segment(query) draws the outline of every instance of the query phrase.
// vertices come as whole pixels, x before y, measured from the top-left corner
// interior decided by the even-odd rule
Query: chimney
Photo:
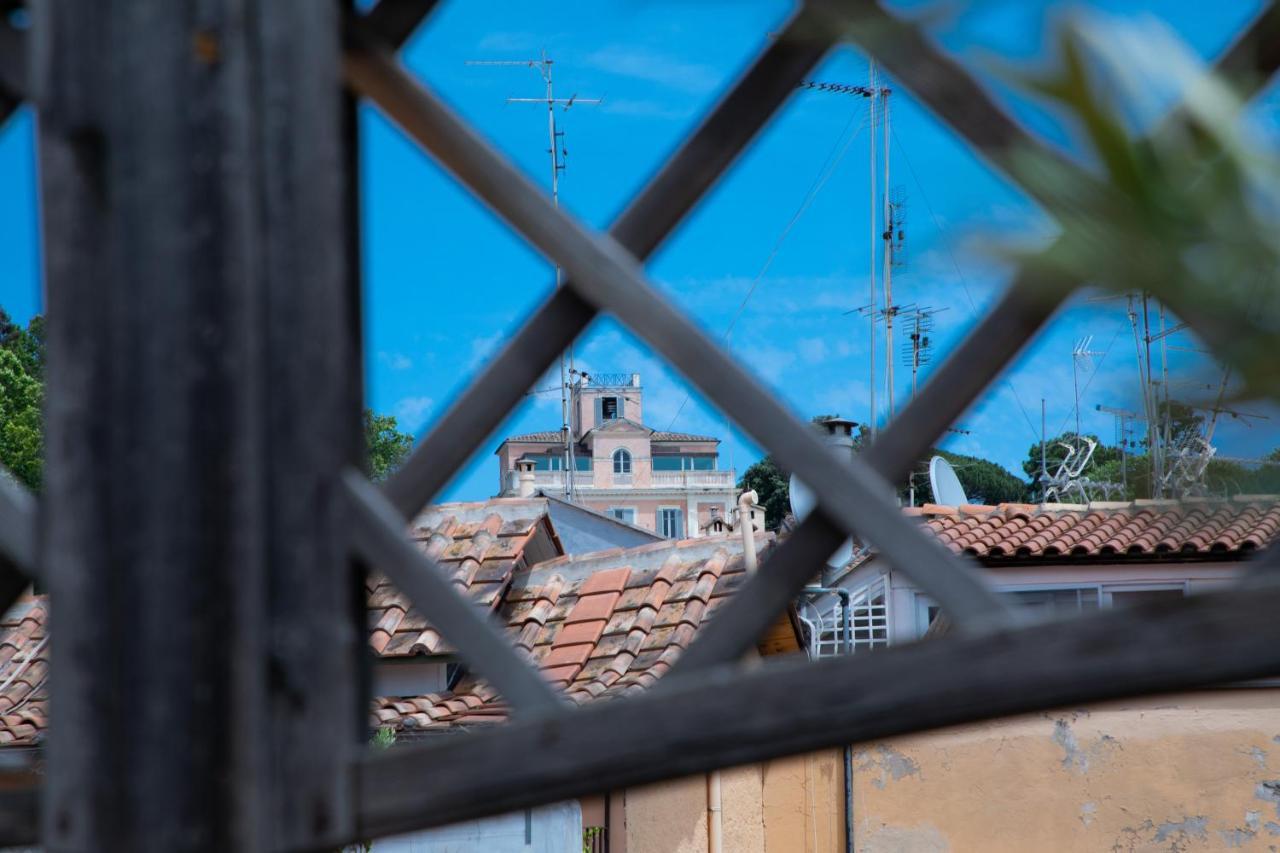
[[[535,490],[535,486],[534,461],[526,459],[517,460],[516,466],[518,474],[518,484],[516,492],[518,497],[533,497]]]
[[[758,494],[753,490],[747,490],[740,495],[738,502],[738,521],[742,536],[744,552],[744,566],[747,573],[753,573],[758,569],[757,555],[755,545],[755,510],[758,500]]]
[[[815,425],[819,430],[824,443],[833,448],[845,450],[845,457],[851,457],[854,445],[853,432],[859,425],[853,421],[835,416],[815,421]]]

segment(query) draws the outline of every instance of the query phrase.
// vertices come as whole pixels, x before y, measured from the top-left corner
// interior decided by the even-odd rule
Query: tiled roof
[[[711,436],[665,431],[655,431],[651,437],[651,441],[671,441],[669,442],[684,441],[719,442],[717,438]]]
[[[416,519],[410,533],[422,550],[448,572],[454,584],[480,604],[490,609],[497,608],[515,572],[538,560],[554,556],[561,551],[548,518],[545,499],[495,499],[485,502],[434,505]],[[391,657],[438,654],[450,651],[443,639],[409,603],[409,599],[377,572],[368,577],[370,644],[381,655]]]
[[[44,600],[29,598],[16,604],[4,618],[2,625],[4,633],[0,638],[0,746],[33,743],[41,737],[46,724],[48,657],[46,628],[47,606]]]
[[[516,581],[501,611],[513,642],[528,653],[546,677],[579,703],[645,690],[665,673],[733,590],[745,579],[740,540],[731,537],[661,543],[589,556],[588,560],[561,558],[542,565]],[[483,681],[468,675],[450,692],[409,698],[385,697],[375,700],[375,723],[406,732],[443,730],[505,721],[508,711],[500,698]],[[773,541],[763,536],[761,560]]]
[[[542,431],[506,437],[505,441],[510,442],[549,443],[559,443],[563,440],[560,431]]]
[[[1036,560],[1040,561],[1186,559],[1234,559],[1271,543],[1280,531],[1280,498],[1268,496],[1197,502],[1146,501],[1118,504],[1094,504],[1087,506],[1001,504],[997,506],[972,506],[950,507],[931,505],[905,511],[910,514],[924,517],[928,528],[954,552],[968,554],[992,564],[1004,561]]]

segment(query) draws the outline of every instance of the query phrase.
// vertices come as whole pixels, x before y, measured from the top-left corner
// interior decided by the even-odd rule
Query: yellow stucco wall
[[[1237,690],[1144,700],[1090,709],[1046,713],[862,746],[855,751],[855,840],[858,851],[1087,851],[1280,850],[1280,690]]]

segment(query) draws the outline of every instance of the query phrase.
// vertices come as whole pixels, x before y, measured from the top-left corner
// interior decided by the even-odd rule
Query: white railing
[[[654,471],[651,475],[652,486],[733,488],[735,481],[735,472],[731,470],[685,470],[683,471]]]
[[[534,483],[538,488],[559,489],[563,490],[565,486],[564,471],[534,471]],[[593,485],[591,472],[587,471],[574,472],[573,482],[575,487],[584,487],[588,488]]]

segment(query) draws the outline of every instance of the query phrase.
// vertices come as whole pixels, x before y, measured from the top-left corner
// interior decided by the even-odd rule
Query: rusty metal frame
[[[385,572],[514,706],[520,718],[491,733],[350,760],[354,818],[325,837],[338,842],[438,825],[576,795],[827,746],[1062,704],[1191,687],[1280,671],[1280,591],[1272,571],[1255,572],[1247,588],[1061,624],[1026,626],[964,561],[927,537],[885,497],[915,458],[978,396],[1080,283],[1019,273],[1006,293],[861,459],[836,466],[810,431],[647,282],[642,265],[735,160],[813,66],[839,41],[852,40],[877,58],[996,169],[1017,149],[1047,150],[1004,113],[960,65],[938,50],[913,23],[895,17],[871,0],[813,0],[803,5],[607,233],[593,232],[562,211],[396,60],[394,54],[436,4],[430,0],[383,0],[369,14],[347,19],[342,75],[353,93],[368,99],[525,238],[566,271],[566,279],[452,406],[381,493],[348,468],[328,472],[348,509],[351,559]],[[437,566],[408,543],[401,525],[431,500],[563,349],[603,311],[614,315],[684,373],[708,397],[815,489],[820,507],[735,596],[655,691],[641,697],[579,709],[570,708],[507,643],[499,629],[443,583]],[[741,671],[732,663],[813,574],[829,552],[851,532],[867,540],[945,606],[963,632],[945,641],[893,649],[878,656]],[[1280,4],[1262,12],[1216,66],[1246,94],[1254,92],[1280,67]],[[0,490],[0,596],[9,595],[20,570],[34,577],[33,504],[21,491]],[[5,826],[35,826],[15,818]]]

